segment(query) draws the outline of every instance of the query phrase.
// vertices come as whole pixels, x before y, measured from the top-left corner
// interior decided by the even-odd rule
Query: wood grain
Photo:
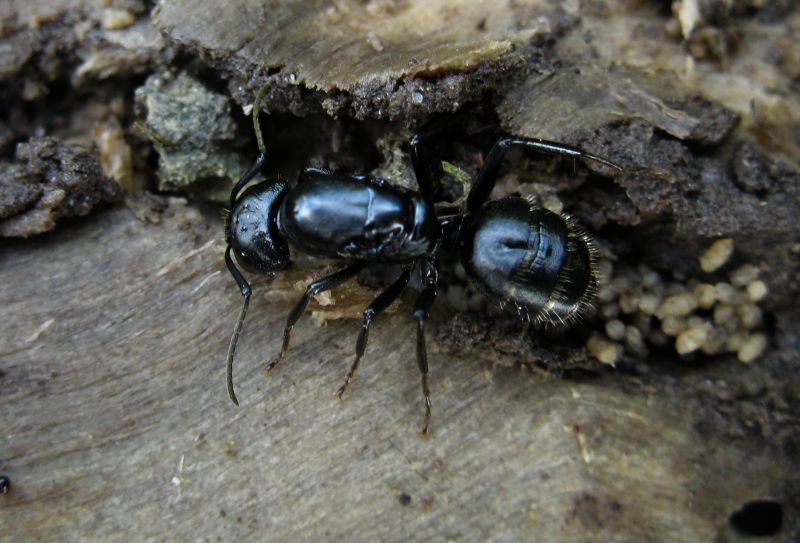
[[[50,235],[0,246],[0,428],[0,471],[12,477],[12,492],[0,498],[0,541],[45,540],[500,541],[731,541],[726,517],[745,500],[779,495],[790,465],[757,442],[732,444],[695,432],[695,415],[685,398],[625,384],[617,375],[580,382],[552,378],[470,357],[432,353],[433,435],[425,440],[418,435],[423,412],[408,303],[375,323],[366,356],[343,403],[332,397],[351,360],[358,322],[340,319],[318,329],[306,317],[299,322],[289,356],[275,374],[265,375],[264,364],[276,352],[289,303],[269,300],[263,281],[258,281],[235,368],[241,408],[234,408],[225,394],[223,361],[241,298],[223,266],[219,223],[208,225],[189,209],[171,207],[159,226],[139,222],[124,208],[108,210]],[[401,506],[400,494],[411,496],[410,504]]]

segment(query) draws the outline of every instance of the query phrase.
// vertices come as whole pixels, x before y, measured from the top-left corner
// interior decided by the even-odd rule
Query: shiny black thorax
[[[405,261],[430,254],[436,249],[440,235],[435,211],[417,192],[391,186],[383,180],[369,179],[356,179],[347,176],[313,172],[287,194],[278,214],[278,226],[290,243],[305,253],[321,257],[361,260]]]
[[[434,208],[416,192],[393,186],[380,179],[345,176],[318,169],[305,169],[298,184],[291,188],[282,180],[268,181],[256,184],[244,191],[234,203],[226,228],[226,238],[240,264],[249,271],[268,274],[285,269],[289,264],[289,244],[304,254],[337,259],[395,262],[409,261],[436,252],[440,239],[440,227]]]

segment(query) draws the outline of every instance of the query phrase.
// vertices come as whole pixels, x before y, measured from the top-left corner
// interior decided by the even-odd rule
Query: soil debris
[[[16,162],[0,164],[0,237],[26,237],[51,230],[60,218],[86,215],[97,203],[116,201],[122,193],[113,181],[104,176],[99,163],[89,151],[78,145],[61,143],[50,137],[32,139],[17,146]]]

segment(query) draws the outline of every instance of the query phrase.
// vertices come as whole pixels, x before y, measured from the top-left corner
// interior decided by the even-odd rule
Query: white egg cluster
[[[759,268],[748,263],[728,273],[727,281],[705,282],[693,279],[684,283],[666,280],[660,273],[645,266],[615,270],[611,262],[602,261],[601,272],[606,279],[598,294],[599,313],[605,322],[605,334],[592,334],[586,345],[590,353],[601,362],[613,365],[626,353],[636,358],[645,358],[651,347],[663,347],[671,343],[679,355],[686,356],[696,352],[712,355],[734,352],[740,361],[748,363],[762,355],[767,346],[767,336],[760,330],[763,318],[759,304],[768,294],[768,287],[759,277]],[[733,240],[723,239],[715,242],[699,259],[701,269],[708,274],[714,273],[727,263],[733,252]]]

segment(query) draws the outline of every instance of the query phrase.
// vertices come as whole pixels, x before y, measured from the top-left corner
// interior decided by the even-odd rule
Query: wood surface
[[[234,369],[241,407],[232,406],[225,391],[225,354],[242,298],[223,264],[222,222],[174,199],[164,212],[140,208],[138,214],[161,222],[142,222],[123,204],[57,223],[56,231],[24,240],[0,240],[0,474],[11,478],[11,491],[0,497],[0,541],[330,541],[753,542],[730,527],[729,516],[750,500],[774,500],[784,513],[783,528],[758,542],[789,542],[800,533],[796,353],[797,236],[795,171],[757,154],[736,151],[749,138],[798,162],[797,14],[779,2],[752,2],[742,17],[729,2],[709,1],[728,15],[693,25],[725,47],[704,56],[678,16],[656,2],[499,0],[481,2],[348,0],[302,2],[7,0],[0,2],[0,80],[6,100],[0,119],[0,150],[10,159],[13,144],[43,132],[59,140],[91,143],[97,123],[113,115],[138,156],[136,175],[152,181],[153,156],[133,125],[143,117],[125,105],[147,75],[188,69],[225,92],[239,107],[251,104],[255,90],[270,81],[264,105],[289,127],[300,117],[332,146],[328,156],[303,155],[301,165],[347,166],[352,150],[349,119],[423,120],[435,113],[486,109],[506,132],[578,143],[624,164],[635,174],[600,183],[600,194],[562,185],[552,190],[580,201],[565,203],[633,267],[644,254],[659,271],[685,271],[714,238],[734,237],[741,262],[759,263],[773,298],[764,306],[770,345],[764,357],[747,366],[729,358],[670,359],[666,352],[591,376],[562,378],[532,370],[533,362],[492,346],[450,352],[458,342],[436,344],[454,330],[452,309],[438,303],[428,326],[434,433],[420,438],[423,408],[408,297],[374,323],[367,353],[342,403],[333,397],[351,362],[360,322],[350,319],[323,320],[341,313],[356,315],[374,293],[362,287],[337,291],[296,325],[291,351],[279,369],[267,376],[264,365],[278,352],[286,314],[311,275],[331,270],[308,266],[270,282],[258,278]],[[131,18],[129,27],[103,23],[116,11]],[[236,136],[243,146],[252,135],[246,122]],[[368,141],[398,131],[383,124]],[[342,123],[319,122],[320,111]],[[648,178],[635,168],[659,169]],[[675,225],[684,238],[669,237]]]
[[[241,298],[222,261],[221,224],[203,220],[191,208],[171,206],[158,226],[140,222],[122,206],[69,224],[60,231],[23,242],[4,242],[0,250],[0,428],[0,470],[12,479],[12,492],[0,498],[0,540],[305,541],[737,541],[727,524],[728,515],[746,500],[779,495],[790,468],[785,459],[751,442],[725,443],[713,435],[696,432],[697,407],[680,394],[680,377],[667,388],[636,386],[616,374],[582,381],[557,379],[517,367],[494,367],[491,360],[432,352],[433,435],[420,438],[422,407],[409,304],[375,322],[365,360],[343,402],[333,396],[351,360],[359,323],[345,318],[316,328],[307,317],[300,320],[288,358],[274,374],[265,374],[265,362],[276,353],[289,303],[269,299],[265,281],[257,282],[235,370],[241,408],[231,405],[224,388],[224,356]],[[441,310],[431,329],[443,324]],[[412,499],[402,506],[401,493]]]

